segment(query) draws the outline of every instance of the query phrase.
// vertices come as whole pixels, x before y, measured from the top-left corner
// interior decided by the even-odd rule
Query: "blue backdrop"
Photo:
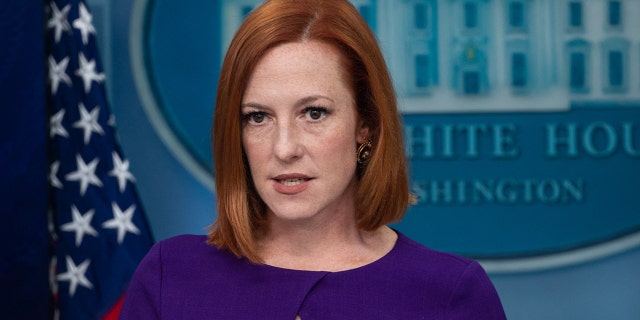
[[[573,8],[563,1],[471,1],[476,9],[454,9],[462,1],[407,1],[402,12],[394,1],[354,1],[376,30],[393,73],[404,114],[407,154],[411,162],[412,186],[420,201],[396,227],[433,248],[466,254],[481,260],[492,276],[510,319],[636,319],[640,311],[640,275],[636,270],[640,262],[638,245],[640,170],[640,39],[628,32],[638,26],[627,14],[617,17],[627,25],[618,31],[615,9],[606,1],[584,2],[582,27]],[[181,233],[203,233],[215,217],[215,199],[210,174],[209,132],[217,74],[226,44],[252,2],[223,1],[202,3],[159,1],[92,0],[92,7],[102,42],[110,95],[122,142],[157,240]],[[412,38],[394,37],[393,18],[377,19],[384,12],[401,17],[409,11],[412,20],[401,25]],[[616,41],[608,41],[592,28],[604,26],[607,20]],[[624,1],[628,12],[640,11],[636,2]],[[459,19],[461,25],[443,30],[442,25]],[[472,19],[478,17],[496,15],[495,19]],[[599,11],[608,13],[594,22]],[[472,37],[465,36],[470,29],[477,33]],[[544,21],[536,18],[549,12]],[[588,57],[590,64],[579,64]]]
[[[48,305],[50,298],[48,285],[49,243],[47,224],[47,149],[46,142],[48,134],[46,130],[45,89],[44,31],[42,4],[37,2],[10,2],[6,1],[0,11],[0,38],[2,48],[0,52],[0,94],[2,115],[0,119],[0,191],[0,218],[2,222],[0,228],[0,289],[0,307],[4,318],[43,319],[50,315]],[[25,17],[33,17],[33,23],[24,23]]]

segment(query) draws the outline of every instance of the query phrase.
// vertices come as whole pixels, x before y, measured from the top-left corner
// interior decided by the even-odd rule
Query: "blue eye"
[[[325,108],[321,107],[309,107],[304,110],[304,113],[306,117],[306,118],[312,121],[317,121],[322,119],[328,112],[329,111]]]

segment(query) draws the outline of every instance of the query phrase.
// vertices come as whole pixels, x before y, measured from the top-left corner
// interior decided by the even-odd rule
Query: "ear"
[[[360,120],[359,123],[357,134],[357,143],[360,144],[364,143],[369,136],[370,136],[369,129],[369,128],[364,121]]]

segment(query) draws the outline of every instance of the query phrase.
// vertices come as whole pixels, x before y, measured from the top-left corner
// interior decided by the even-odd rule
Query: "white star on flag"
[[[75,232],[75,241],[76,247],[79,247],[85,234],[88,234],[97,237],[98,233],[91,225],[91,221],[95,213],[94,209],[89,210],[83,216],[78,210],[74,204],[71,208],[72,212],[72,217],[73,221],[61,225],[61,230],[69,232]]]
[[[90,260],[88,259],[84,261],[79,265],[76,266],[74,262],[70,256],[66,256],[66,260],[67,272],[63,273],[57,275],[57,281],[69,281],[70,285],[70,296],[73,296],[75,293],[78,285],[82,286],[91,290],[93,287],[92,283],[86,278],[85,274],[90,264]]]
[[[129,170],[129,160],[122,160],[117,153],[116,151],[112,152],[113,164],[114,165],[113,170],[109,172],[109,175],[116,177],[118,180],[119,187],[119,191],[122,192],[125,190],[127,181],[135,182],[135,179]]]
[[[104,135],[103,129],[98,122],[100,107],[96,106],[91,112],[88,112],[81,101],[78,106],[79,108],[81,119],[73,124],[73,127],[80,128],[84,130],[84,141],[85,145],[89,143],[92,133],[93,132],[99,133],[100,135]]]
[[[75,74],[83,79],[85,93],[89,92],[91,88],[91,85],[94,80],[99,83],[103,81],[105,77],[103,73],[97,73],[95,69],[96,69],[96,64],[95,60],[88,61],[82,52],[81,52],[79,56],[79,62],[80,64],[79,69],[76,70]]]
[[[46,14],[43,22],[43,59],[48,68],[46,82],[47,132],[47,150],[48,180],[44,181],[50,198],[48,202],[48,221],[51,240],[51,270],[49,275],[50,285],[55,297],[49,305],[54,318],[67,319],[75,318],[90,319],[101,319],[105,314],[117,316],[121,301],[137,265],[154,243],[134,184],[135,179],[129,170],[130,165],[120,147],[104,85],[107,81],[97,48],[99,37],[98,16],[92,16],[90,0],[46,0],[40,7]]]
[[[77,170],[68,174],[65,176],[66,180],[71,181],[80,181],[80,193],[83,197],[90,183],[91,184],[102,188],[102,183],[100,179],[96,176],[95,171],[99,160],[97,157],[88,164],[85,163],[82,158],[78,153],[76,156]]]
[[[72,83],[70,77],[66,73],[66,69],[68,65],[69,61],[69,57],[66,57],[59,62],[61,63],[57,63],[53,57],[49,55],[49,81],[50,79],[53,94],[56,94],[58,88],[61,81],[66,84],[70,86]]]
[[[118,206],[115,202],[112,203],[113,215],[113,219],[107,221],[102,224],[103,228],[117,229],[117,241],[121,245],[127,232],[135,234],[139,234],[140,232],[138,228],[132,223],[133,214],[135,210],[136,206],[132,205],[123,212]]]
[[[61,182],[58,178],[57,175],[60,165],[60,161],[54,161],[51,165],[50,169],[49,178],[51,185],[56,188],[61,189],[63,188],[63,184]]]
[[[69,137],[68,133],[62,124],[62,121],[65,113],[65,109],[60,109],[59,111],[50,118],[50,137],[54,137],[55,135],[59,135],[63,137]]]
[[[91,33],[95,34],[96,32],[94,27],[92,24],[92,15],[88,11],[85,5],[81,1],[79,8],[79,17],[73,22],[73,26],[78,29],[81,33],[83,44],[87,44],[89,36]]]
[[[67,17],[71,7],[69,3],[63,7],[62,11],[59,10],[56,4],[53,1],[51,4],[51,9],[53,14],[47,25],[50,28],[54,28],[55,36],[55,41],[57,44],[60,40],[63,31],[70,31],[70,27],[67,20]]]

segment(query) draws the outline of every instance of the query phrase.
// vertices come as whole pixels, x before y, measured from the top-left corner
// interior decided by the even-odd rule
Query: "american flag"
[[[54,252],[51,264],[50,280],[53,294],[54,316],[61,319],[83,319],[116,318],[126,288],[136,267],[153,242],[147,223],[134,186],[135,180],[129,169],[129,161],[124,157],[115,135],[114,119],[109,110],[104,86],[105,76],[101,69],[96,43],[96,31],[92,23],[92,17],[85,3],[79,0],[54,0],[46,5],[46,41],[48,72],[48,107],[50,114],[49,142],[50,226]]]

